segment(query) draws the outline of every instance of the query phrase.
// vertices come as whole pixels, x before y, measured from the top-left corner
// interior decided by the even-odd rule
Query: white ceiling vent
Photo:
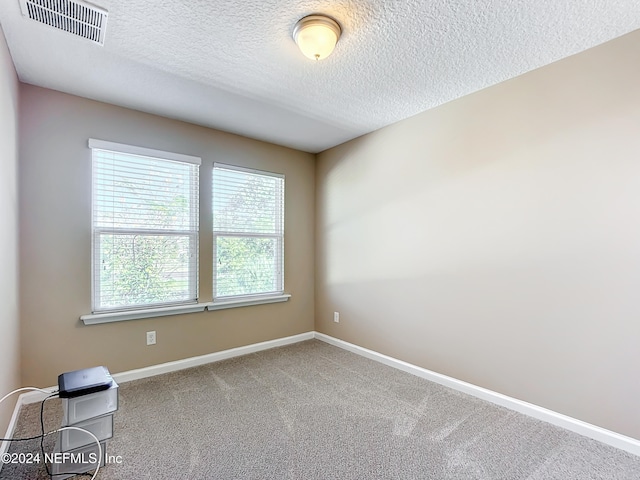
[[[71,0],[20,0],[21,9],[24,16],[45,24],[103,45],[108,13],[107,11],[83,1]]]

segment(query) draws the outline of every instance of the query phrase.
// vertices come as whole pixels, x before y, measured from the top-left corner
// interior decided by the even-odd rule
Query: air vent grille
[[[108,13],[102,9],[84,2],[69,0],[20,0],[21,8],[23,15],[31,19],[97,43],[103,46]]]

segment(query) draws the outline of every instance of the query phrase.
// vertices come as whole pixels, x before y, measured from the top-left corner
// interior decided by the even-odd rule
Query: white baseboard
[[[629,437],[579,420],[527,402],[520,400],[465,382],[411,364],[318,332],[311,331],[301,334],[180,360],[114,374],[114,378],[118,383],[122,383],[176,371],[300,342],[314,338],[351,352],[439,384],[555,425],[631,453],[640,456],[640,440]],[[42,401],[47,395],[39,392],[31,392],[20,395],[4,438],[12,438],[21,405]],[[8,447],[7,441],[2,443],[0,453],[4,453]],[[53,390],[58,387],[50,387],[46,390]]]
[[[21,407],[24,403],[24,393],[17,398],[15,406],[4,436],[1,438],[13,438],[15,431]],[[0,444],[0,456],[2,456],[8,452],[11,441],[2,441]],[[44,399],[53,392],[44,392],[42,393],[38,392],[39,395]],[[8,395],[14,395],[21,390],[27,390],[33,387],[28,387],[16,390],[15,390]],[[0,473],[5,462],[0,461]]]
[[[296,335],[230,349],[213,353],[150,366],[118,373],[111,374],[118,384],[149,377],[181,370],[227,359],[304,341],[313,339],[315,332],[311,331]],[[37,391],[26,393],[20,396],[21,404],[28,404],[40,402],[47,396]],[[48,390],[56,390],[58,386],[46,388]]]
[[[21,395],[17,400],[9,423],[5,435],[1,438],[13,438],[21,405],[22,405]],[[2,441],[0,445],[0,457],[7,452],[9,448],[10,442],[6,441]],[[3,464],[0,460],[0,472]]]
[[[314,338],[314,332],[307,332],[302,334],[249,345],[204,355],[166,363],[120,373],[112,375],[116,382],[121,383],[171,372],[228,359],[291,344],[297,343]]]
[[[504,407],[560,427],[631,453],[640,456],[640,440],[632,438],[556,412],[524,401],[520,400],[453,378],[417,366],[344,341],[315,331],[314,338],[362,356],[428,380]]]

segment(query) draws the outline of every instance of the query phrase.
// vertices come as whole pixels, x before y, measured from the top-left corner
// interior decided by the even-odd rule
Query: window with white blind
[[[214,301],[218,299],[275,294],[282,294],[284,289],[283,270],[284,242],[284,175],[215,163],[213,171],[213,184],[212,193],[214,273],[213,292]]]
[[[198,302],[199,167],[201,158],[91,139],[88,144],[92,150],[93,172],[93,313],[180,305]]]

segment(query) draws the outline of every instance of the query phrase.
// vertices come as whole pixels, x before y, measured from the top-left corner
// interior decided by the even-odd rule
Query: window
[[[214,300],[228,298],[255,295],[282,294],[284,289],[283,272],[284,230],[284,176],[282,175],[215,163],[213,171],[213,235],[214,271],[213,294]]]
[[[196,303],[198,298],[199,158],[91,139],[88,144],[92,150],[93,170],[93,262],[93,289],[92,308],[94,313]]]

